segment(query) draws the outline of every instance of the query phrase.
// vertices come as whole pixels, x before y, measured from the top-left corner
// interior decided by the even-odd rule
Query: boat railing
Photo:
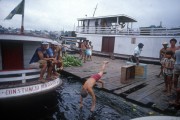
[[[30,69],[26,70],[21,70],[5,71],[0,71],[0,83],[10,82],[14,82],[21,81],[21,83],[26,83],[28,79],[29,80],[34,79],[38,79],[40,74],[40,69]]]
[[[146,28],[146,27],[130,29],[132,28],[122,28],[119,26],[103,27],[98,27],[90,26],[88,27],[78,26],[76,30],[77,33],[86,34],[104,34],[125,35],[141,35],[158,36],[180,36],[180,28],[173,28],[175,29],[171,28],[172,29],[164,28],[148,28],[150,27]]]

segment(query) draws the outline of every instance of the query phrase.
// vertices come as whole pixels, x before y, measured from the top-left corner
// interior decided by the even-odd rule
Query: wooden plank
[[[131,89],[137,86],[141,85],[145,83],[144,81],[140,81],[142,82],[137,82],[127,86],[114,91],[113,93],[118,94],[118,95]]]
[[[155,82],[158,83],[153,85],[148,85],[145,87],[139,90],[132,93],[127,96],[128,99],[134,99],[132,100],[138,101],[147,96],[153,93],[158,90],[159,90],[159,88],[155,86],[158,84],[159,84],[159,82]]]
[[[151,107],[155,108],[160,109],[158,110],[164,111],[168,108],[169,104],[169,102],[168,104],[169,99],[166,94],[165,95],[162,91],[163,88],[164,90],[164,84],[159,85],[157,88],[160,88],[158,90],[151,94],[145,97],[138,102],[140,102],[146,105],[146,104],[151,103],[154,105]]]

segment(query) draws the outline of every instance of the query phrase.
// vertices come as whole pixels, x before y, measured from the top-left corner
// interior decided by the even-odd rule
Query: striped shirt
[[[161,62],[161,63],[164,68],[163,67],[163,72],[167,75],[173,74],[174,63],[175,63],[174,59],[173,58],[167,59],[169,58],[164,58]]]

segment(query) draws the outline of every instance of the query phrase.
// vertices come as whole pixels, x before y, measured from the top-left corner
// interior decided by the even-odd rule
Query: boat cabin
[[[97,33],[110,33],[115,34],[119,33],[125,29],[127,30],[131,30],[132,28],[133,23],[138,21],[135,20],[135,19],[128,16],[122,14],[122,15],[103,16],[97,17],[80,18],[78,20],[77,32],[90,34]]]
[[[122,14],[118,14],[120,15],[102,16],[98,17],[94,17],[78,18],[78,25],[76,31],[76,33],[85,34],[102,34],[121,35],[139,35],[158,36],[168,36],[170,35],[175,36],[179,36],[180,34],[180,28],[170,28],[162,27],[162,23],[161,22],[159,26],[151,25],[148,27],[133,28],[133,24],[137,22],[137,20],[129,16]]]

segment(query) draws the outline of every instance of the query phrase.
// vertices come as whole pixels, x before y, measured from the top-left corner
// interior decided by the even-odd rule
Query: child
[[[160,61],[161,63],[162,59],[164,59],[165,55],[166,52],[168,47],[168,43],[167,42],[163,42],[163,44],[162,42],[163,48],[161,49],[159,55]],[[159,79],[162,74],[163,76],[163,68],[161,64],[161,70],[159,74],[155,76],[157,76]]]
[[[83,104],[83,98],[87,97],[88,93],[92,96],[92,102],[91,111],[94,111],[95,107],[96,98],[94,92],[92,88],[93,88],[93,87],[96,83],[97,82],[101,83],[103,88],[104,86],[104,82],[101,80],[100,79],[102,76],[104,72],[106,65],[107,63],[108,65],[108,61],[104,61],[99,73],[93,75],[89,78],[87,80],[82,87],[80,101],[80,108],[82,108]]]
[[[161,62],[161,63],[163,67],[164,78],[165,84],[165,90],[164,91],[169,93],[170,95],[171,93],[172,84],[173,72],[174,64],[175,62],[173,58],[172,59],[173,52],[170,50],[169,49],[166,53],[165,57]]]

